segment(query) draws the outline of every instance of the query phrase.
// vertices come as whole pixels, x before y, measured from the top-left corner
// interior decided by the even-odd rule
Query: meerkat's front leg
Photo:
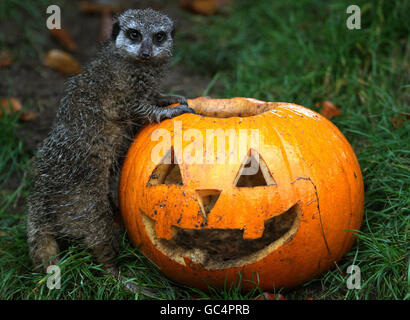
[[[149,120],[152,124],[152,122],[156,122],[158,123],[165,119],[170,119],[176,117],[185,113],[191,113],[195,114],[195,111],[191,108],[186,105],[178,105],[180,106],[171,107],[167,108],[155,106],[151,106],[149,109],[149,113],[146,116],[148,121]]]
[[[174,95],[170,95],[158,94],[155,100],[155,105],[159,106],[160,107],[164,107],[168,106],[172,104],[178,103],[181,105],[188,105],[186,98],[182,96]]]
[[[141,120],[148,121],[151,123],[157,122],[158,123],[165,119],[168,119],[176,117],[185,113],[191,113],[195,114],[194,110],[186,105],[180,105],[173,107],[161,107],[156,105],[148,104],[139,104],[134,109],[134,117]]]

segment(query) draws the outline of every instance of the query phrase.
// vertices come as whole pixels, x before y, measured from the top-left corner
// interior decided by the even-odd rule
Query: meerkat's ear
[[[174,25],[171,31],[171,36],[173,40],[175,36],[175,27]]]
[[[112,32],[111,37],[113,41],[115,41],[120,31],[120,28],[119,21],[115,19],[113,22]]]

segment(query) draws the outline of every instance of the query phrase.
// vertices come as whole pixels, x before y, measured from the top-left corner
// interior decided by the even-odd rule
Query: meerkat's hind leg
[[[117,254],[119,250],[118,242],[116,240],[116,235],[112,234],[112,237],[109,236],[104,238],[103,240],[100,239],[98,243],[93,245],[91,249],[98,262],[102,264],[105,272],[117,279],[121,283],[130,291],[135,294],[137,293],[142,294],[149,297],[155,297],[154,292],[149,289],[140,286],[132,282],[120,273],[115,261]],[[87,241],[94,241],[94,239],[91,239]]]
[[[98,263],[102,264],[104,272],[112,276],[134,294],[137,293],[145,295],[145,296],[154,297],[154,293],[150,290],[133,283],[123,275],[120,272],[117,266],[116,260],[120,247],[119,245],[120,241],[120,229],[116,226],[112,215],[110,211],[110,206],[109,201],[104,201],[98,205],[100,212],[105,211],[106,214],[99,215],[99,218],[94,220],[93,222],[88,225],[84,242],[91,251]]]

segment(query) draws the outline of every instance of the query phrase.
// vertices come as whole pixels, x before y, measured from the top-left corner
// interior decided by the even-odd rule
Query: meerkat
[[[55,257],[59,252],[59,242],[65,239],[73,239],[83,242],[107,271],[118,274],[118,269],[115,262],[119,246],[119,230],[113,219],[113,209],[110,200],[110,181],[118,170],[118,156],[125,142],[130,141],[130,133],[135,134],[144,123],[153,123],[189,112],[194,113],[183,97],[162,95],[159,91],[160,80],[166,74],[168,62],[171,58],[175,30],[173,21],[166,15],[151,9],[143,10],[128,10],[114,18],[112,37],[103,46],[96,58],[84,68],[83,72],[69,80],[50,133],[41,146],[36,157],[34,168],[36,172],[33,189],[28,201],[27,233],[30,257],[35,266],[42,264],[45,270],[49,265],[58,263]],[[180,103],[177,107],[167,108],[166,106],[175,103]]]

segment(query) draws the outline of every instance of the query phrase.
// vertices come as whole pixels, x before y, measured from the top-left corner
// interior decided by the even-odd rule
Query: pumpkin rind
[[[206,116],[187,114],[143,128],[130,147],[122,169],[119,191],[121,212],[128,234],[134,245],[140,245],[140,250],[147,256],[170,278],[178,282],[205,290],[210,285],[222,287],[226,280],[233,283],[239,270],[245,280],[256,280],[257,272],[260,287],[266,290],[284,287],[293,287],[309,280],[332,267],[350,248],[354,240],[353,230],[359,230],[363,216],[364,194],[361,170],[352,148],[341,132],[329,121],[315,112],[295,104],[283,103],[269,103],[247,98],[219,99],[196,98],[188,101],[190,106]],[[251,188],[235,188],[233,184],[242,163],[189,164],[185,162],[179,163],[183,185],[146,185],[157,164],[151,160],[151,151],[158,142],[150,140],[152,133],[159,128],[168,130],[174,134],[174,121],[180,121],[183,132],[190,128],[198,129],[204,138],[208,129],[258,129],[263,142],[258,151],[276,184]],[[265,220],[281,214],[296,205],[298,212],[296,232],[281,243],[272,244],[273,251],[266,250],[232,267],[217,264],[207,268],[193,257],[172,257],[161,249],[159,242],[153,241],[153,237],[170,239],[174,228],[189,229],[243,229],[243,238],[254,239],[261,237]],[[198,202],[195,190],[220,190],[219,197],[205,224],[203,215],[198,214]],[[146,231],[147,219],[154,223],[155,236]],[[266,111],[253,116],[246,114],[246,110]],[[243,281],[244,287],[249,289],[254,286],[251,282]],[[241,117],[232,116],[232,110],[241,113]],[[225,153],[228,158],[229,145],[225,143]],[[182,141],[185,148],[191,141]],[[175,142],[172,136],[172,147]]]

